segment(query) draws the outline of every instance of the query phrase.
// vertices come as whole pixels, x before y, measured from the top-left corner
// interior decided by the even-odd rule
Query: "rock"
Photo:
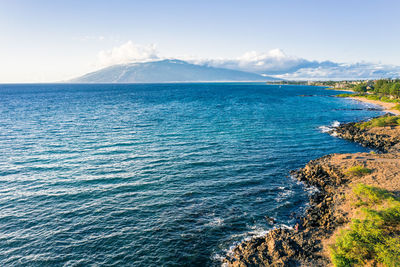
[[[310,205],[303,217],[300,218],[300,224],[298,230],[279,228],[272,230],[264,237],[244,242],[235,249],[233,254],[226,257],[224,261],[229,266],[297,266],[301,265],[310,266],[325,266],[329,263],[329,259],[323,258],[318,254],[322,248],[320,241],[322,237],[334,228],[334,225],[337,225],[333,210],[333,194],[338,185],[346,181],[345,177],[337,170],[324,162],[332,156],[328,155],[317,160],[311,161],[302,169],[290,172],[293,176],[309,185],[315,186],[320,190],[310,197]]]
[[[297,229],[287,229],[277,228],[270,231],[264,237],[254,238],[241,244],[234,249],[232,254],[226,256],[223,262],[230,266],[329,266],[331,261],[320,253],[322,249],[321,240],[326,236],[331,234],[335,228],[348,222],[346,215],[335,211],[335,199],[340,199],[341,193],[337,189],[348,182],[348,178],[340,170],[329,164],[332,155],[328,155],[315,160],[310,161],[304,168],[290,172],[292,176],[310,186],[316,187],[319,191],[310,197],[309,207],[303,216],[299,218],[299,223]],[[388,135],[383,130],[381,134],[367,130],[363,130],[355,126],[355,123],[341,124],[333,130],[339,137],[357,142],[365,146],[372,147],[377,149],[382,152],[395,151],[400,152],[400,136]],[[271,223],[276,221],[272,218],[266,216],[266,220]],[[351,155],[342,159],[352,159]]]
[[[391,150],[400,151],[400,136],[396,135],[377,134],[369,129],[361,129],[356,126],[356,123],[348,123],[346,124],[342,124],[335,128],[329,133],[335,133],[338,137],[356,142],[366,147],[371,147],[376,149],[382,152],[388,152]]]
[[[267,216],[265,216],[265,218],[270,225],[272,225],[276,223],[276,220],[274,218]]]

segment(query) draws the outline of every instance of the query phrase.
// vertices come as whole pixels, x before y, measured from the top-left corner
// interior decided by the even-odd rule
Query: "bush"
[[[367,95],[366,98],[370,100],[378,100],[379,102],[380,98],[378,95]]]
[[[395,105],[392,109],[397,110],[399,110],[400,112],[400,104]]]
[[[335,244],[330,249],[331,258],[334,265],[340,267],[344,266],[365,265],[368,261],[374,265],[378,262],[386,266],[400,266],[400,201],[391,193],[386,190],[375,187],[360,184],[352,190],[357,198],[357,205],[362,207],[362,218],[353,219],[350,224],[350,228],[341,232],[336,240]]]
[[[348,93],[342,93],[344,94],[340,94],[336,95],[336,97],[340,97],[343,98],[356,96],[356,94]]]
[[[349,176],[362,176],[368,174],[372,172],[373,171],[369,169],[359,165],[357,165],[352,167],[351,167],[347,170],[345,174]]]
[[[400,125],[400,116],[384,116],[376,118],[370,120],[370,121],[358,123],[357,122],[355,126],[361,129],[366,129],[376,127],[395,126]]]
[[[393,196],[386,190],[379,188],[370,186],[363,184],[358,184],[357,186],[353,188],[353,191],[358,201],[358,205],[378,204],[382,204],[382,201],[387,200],[391,201],[393,200]]]
[[[357,85],[352,89],[356,92],[365,92],[367,91],[367,87],[366,83],[362,83]]]
[[[336,95],[336,97],[364,97],[369,100],[382,101],[382,102],[395,103],[400,103],[400,99],[393,99],[386,96],[381,96],[377,94],[367,94],[358,92],[358,93],[351,94],[353,93],[345,93]]]
[[[394,103],[399,103],[400,101],[399,99],[392,99],[385,96],[383,96],[379,99],[383,102]]]

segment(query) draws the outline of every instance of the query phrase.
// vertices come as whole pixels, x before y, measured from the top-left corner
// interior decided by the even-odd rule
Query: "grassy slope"
[[[353,190],[353,195],[354,199],[352,203],[357,209],[356,216],[352,218],[348,228],[341,231],[331,248],[330,252],[332,261],[335,266],[353,266],[358,265],[362,266],[368,264],[374,265],[378,263],[388,266],[400,266],[400,200],[388,191],[377,187],[368,186],[364,184],[360,183]]]
[[[369,120],[369,121],[357,123],[356,126],[357,127],[361,129],[369,129],[375,127],[395,126],[396,126],[400,125],[400,116],[382,116],[384,117],[380,117]]]

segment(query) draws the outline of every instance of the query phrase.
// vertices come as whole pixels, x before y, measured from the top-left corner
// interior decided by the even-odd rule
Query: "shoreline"
[[[354,91],[350,89],[342,89],[329,87],[324,89],[328,90],[339,91],[349,92],[353,92],[354,94]]]
[[[384,101],[376,100],[372,100],[361,97],[353,96],[355,97],[346,97],[349,99],[356,100],[362,102],[376,105],[381,107],[384,112],[391,113],[395,115],[400,115],[400,111],[392,109],[393,107],[397,105],[396,103],[382,102]],[[348,92],[355,93],[357,93],[352,90],[348,89],[342,89],[330,88],[326,88],[326,90],[343,91]]]
[[[301,216],[297,225],[293,229],[275,228],[269,231],[266,235],[259,237],[254,237],[250,240],[244,241],[234,248],[225,258],[223,264],[227,266],[332,266],[329,249],[334,243],[340,229],[345,229],[351,223],[354,212],[346,196],[351,195],[351,188],[361,181],[370,186],[382,186],[386,190],[392,191],[396,190],[400,192],[400,141],[400,126],[376,127],[369,129],[359,129],[355,123],[347,123],[334,128],[330,134],[358,143],[364,146],[377,149],[381,153],[370,153],[332,154],[313,160],[306,164],[304,168],[292,171],[291,175],[308,186],[312,186],[318,189],[318,192],[311,196],[309,202],[309,208]],[[373,174],[362,177],[349,177],[348,172],[353,166],[363,166],[371,169]],[[396,104],[353,97],[352,99],[381,106],[385,112],[400,114],[399,110],[394,112],[389,109]]]
[[[398,104],[394,103],[390,103],[377,100],[370,100],[363,97],[348,97],[349,99],[356,100],[362,102],[376,105],[381,107],[384,112],[391,113],[395,115],[400,115],[400,111],[399,110],[395,110],[392,108]]]

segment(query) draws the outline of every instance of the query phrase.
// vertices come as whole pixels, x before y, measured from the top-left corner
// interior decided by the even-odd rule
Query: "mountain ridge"
[[[234,81],[272,81],[281,79],[261,75],[256,73],[208,66],[192,64],[185,61],[174,59],[166,59],[157,61],[136,63],[131,63],[120,65],[115,65],[98,70],[73,79],[68,81],[74,83],[147,83],[180,82],[211,82]]]

